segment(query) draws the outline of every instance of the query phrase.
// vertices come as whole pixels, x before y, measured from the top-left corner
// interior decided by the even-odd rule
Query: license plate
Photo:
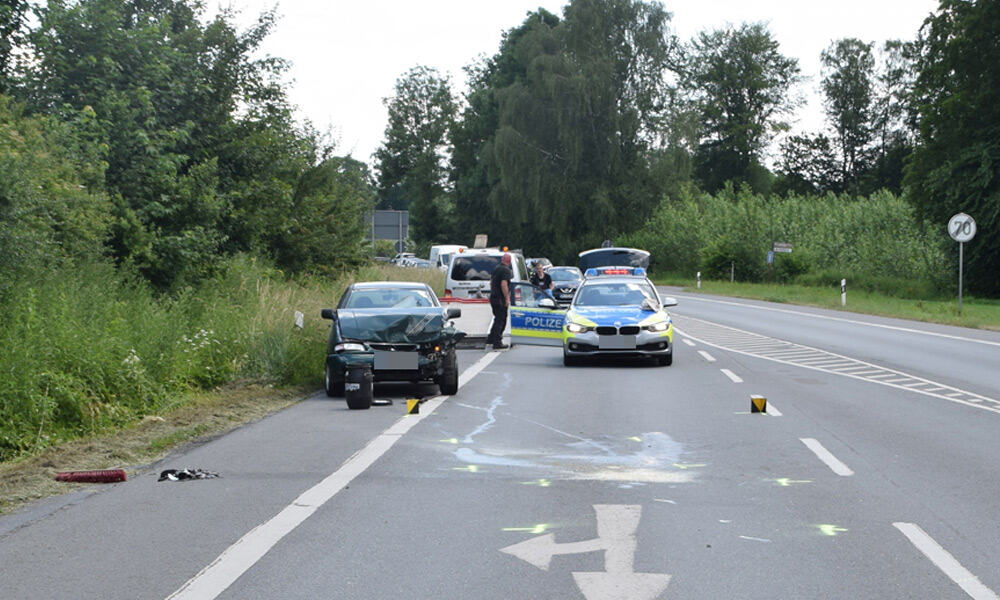
[[[417,370],[418,366],[418,352],[403,352],[375,351],[374,356],[374,370]]]
[[[599,337],[599,349],[604,350],[623,350],[636,348],[636,335],[604,335]]]

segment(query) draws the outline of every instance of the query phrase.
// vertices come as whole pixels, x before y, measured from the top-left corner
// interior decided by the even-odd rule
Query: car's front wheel
[[[663,355],[657,357],[658,364],[661,366],[670,366],[672,363],[672,352],[671,354]]]
[[[563,362],[564,366],[577,366],[581,364],[581,359],[578,357],[570,356],[564,352],[563,357]]]
[[[443,371],[438,380],[439,389],[441,394],[449,396],[456,394],[458,390],[458,371],[456,351],[452,348],[444,358],[442,367]]]
[[[330,365],[327,365],[325,372],[325,392],[328,397],[343,397],[345,393],[344,386],[345,383],[343,379],[337,379]]]

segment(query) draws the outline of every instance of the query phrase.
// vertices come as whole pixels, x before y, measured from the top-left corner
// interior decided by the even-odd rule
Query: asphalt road
[[[330,598],[539,599],[872,598],[994,599],[1000,587],[1000,482],[996,458],[1000,453],[1000,334],[761,303],[678,295],[675,363],[670,368],[618,360],[565,369],[558,349],[520,346],[505,352],[462,351],[463,384],[455,397],[427,400],[418,416],[404,417],[402,405],[347,412],[343,402],[316,395],[272,417],[203,444],[182,450],[136,479],[41,504],[0,520],[0,595],[4,598]],[[167,467],[198,467],[222,473],[222,479],[158,484],[155,472]],[[377,395],[403,398],[414,390],[404,386],[378,386]],[[750,395],[767,397],[768,414],[750,414]]]

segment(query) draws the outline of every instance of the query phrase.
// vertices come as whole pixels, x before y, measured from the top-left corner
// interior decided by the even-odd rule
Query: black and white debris
[[[209,479],[219,477],[218,473],[214,473],[198,469],[168,469],[161,472],[158,481],[170,480],[171,481],[179,481],[197,479]]]

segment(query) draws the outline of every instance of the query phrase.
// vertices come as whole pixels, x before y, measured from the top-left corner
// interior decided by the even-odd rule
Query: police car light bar
[[[644,268],[638,267],[605,267],[603,268],[591,268],[586,270],[585,277],[589,277],[615,275],[622,275],[645,276],[646,272]]]

